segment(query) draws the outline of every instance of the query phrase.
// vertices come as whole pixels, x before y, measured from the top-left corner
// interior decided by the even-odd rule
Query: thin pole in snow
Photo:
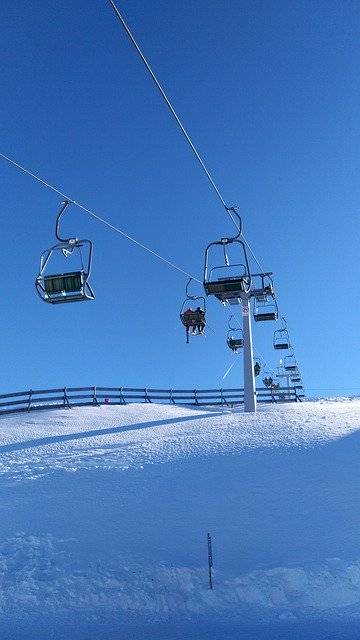
[[[255,413],[257,409],[256,386],[255,379],[253,357],[252,332],[250,310],[250,295],[244,292],[241,298],[242,304],[243,330],[244,346],[244,411]]]
[[[212,555],[212,543],[210,533],[207,533],[207,537],[208,557],[208,567],[209,583],[209,587],[212,591],[213,588],[212,575],[213,560]]]

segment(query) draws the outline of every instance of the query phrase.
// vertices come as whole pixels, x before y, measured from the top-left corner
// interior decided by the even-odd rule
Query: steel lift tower
[[[254,366],[251,318],[251,298],[254,298],[254,321],[261,321],[277,320],[278,311],[270,272],[251,275],[245,244],[241,237],[241,219],[233,208],[231,212],[237,216],[239,223],[239,233],[234,237],[221,239],[211,243],[206,247],[203,284],[207,295],[213,295],[223,304],[242,305],[244,364],[244,412],[256,412],[257,405]],[[209,267],[209,258],[213,251],[221,249],[223,256],[223,264]],[[234,247],[241,253],[241,262],[230,263],[228,252],[229,245]]]

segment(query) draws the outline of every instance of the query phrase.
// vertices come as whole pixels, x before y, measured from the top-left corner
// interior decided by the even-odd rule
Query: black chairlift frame
[[[54,304],[93,300],[95,296],[88,281],[91,272],[91,268],[93,251],[93,245],[90,240],[73,238],[66,239],[61,237],[60,232],[60,220],[66,209],[72,202],[67,200],[62,203],[60,211],[57,216],[55,234],[59,243],[42,253],[40,259],[40,266],[39,273],[36,279],[35,284],[37,292],[41,299],[47,303]],[[53,255],[58,252],[61,252],[65,258],[72,254],[76,250],[80,256],[82,265],[81,270],[46,275],[46,270]],[[87,248],[87,262],[86,266],[83,265],[82,247]]]
[[[206,302],[204,296],[193,295],[189,293],[189,286],[193,278],[190,277],[186,285],[186,297],[182,305],[180,313],[180,319],[186,330],[186,342],[189,343],[190,328],[194,330],[191,332],[191,336],[202,335],[202,331],[198,331],[197,328],[202,325],[205,327],[206,321],[205,317],[206,313]],[[194,301],[202,301],[198,305],[201,309],[201,313],[195,309],[185,315],[185,309],[188,304]]]
[[[234,315],[231,315],[228,322],[229,330],[227,336],[227,345],[235,354],[239,352],[244,346],[243,331],[240,327],[232,326],[231,321]]]
[[[283,364],[285,372],[290,374],[293,373],[297,374],[299,371],[297,362],[294,353],[292,353],[284,357],[284,359]]]
[[[273,287],[272,272],[265,272],[263,273],[253,274],[251,278],[260,278],[260,286],[252,289],[251,293],[254,300],[254,305],[253,316],[255,321],[276,321],[278,318],[278,308]],[[259,308],[256,304],[262,305]]]
[[[281,319],[283,323],[283,327],[274,331],[273,340],[273,345],[275,350],[288,350],[291,346],[286,320],[283,316]]]
[[[228,238],[221,238],[220,240],[212,242],[206,247],[205,256],[203,286],[207,295],[213,295],[223,303],[239,304],[241,300],[241,294],[245,293],[249,293],[251,285],[251,274],[245,244],[240,238],[242,231],[242,222],[240,217],[235,208],[233,207],[228,209],[237,217],[239,225],[239,232],[236,236]],[[213,267],[209,270],[209,251],[216,246],[222,247],[224,256],[224,264],[222,265]],[[230,245],[240,245],[244,258],[244,263],[236,263],[231,265],[227,253],[227,247]],[[243,273],[236,276],[230,276],[213,279],[214,272],[221,269],[229,269],[227,268],[242,267]]]

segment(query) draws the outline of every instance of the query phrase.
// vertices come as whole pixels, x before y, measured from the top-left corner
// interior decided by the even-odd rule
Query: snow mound
[[[314,621],[353,619],[360,614],[360,544],[359,509],[360,400],[344,400],[261,407],[256,416],[237,411],[155,405],[104,406],[4,416],[0,417],[0,586],[0,638],[50,638],[64,638],[73,624],[77,638],[96,638],[102,630],[110,638],[115,629],[131,638],[160,637],[165,624],[164,637],[210,637],[206,626],[211,618],[212,637],[245,637],[244,622],[253,627],[248,638],[262,638],[259,625],[270,625],[265,636],[272,639],[274,625],[294,625]],[[214,590],[208,587],[206,533],[212,534],[214,562]],[[220,628],[225,619],[230,635]]]
[[[0,474],[12,478],[36,477],[55,469],[74,471],[83,468],[104,468],[124,470],[148,464],[172,461],[206,455],[214,455],[261,447],[303,447],[340,438],[357,430],[359,425],[360,401],[339,404],[335,401],[326,404],[308,403],[278,407],[271,405],[262,407],[256,415],[228,410],[195,410],[191,408],[144,404],[139,405],[88,407],[70,410],[13,415],[0,417],[0,447],[1,455]]]

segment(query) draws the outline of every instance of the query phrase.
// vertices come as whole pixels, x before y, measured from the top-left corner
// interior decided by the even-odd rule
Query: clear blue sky
[[[301,1],[297,2],[175,0],[135,0],[118,4],[208,164],[228,203],[240,205],[247,237],[265,269],[273,271],[281,312],[286,316],[306,387],[311,388],[360,389],[358,278],[359,274],[359,62],[360,7],[358,2]],[[206,243],[233,232],[231,225],[105,0],[66,2],[3,0],[0,7],[2,88],[1,115],[1,150],[194,275],[201,277]],[[60,198],[1,161],[2,238],[1,390],[94,384],[105,385],[179,387],[240,386],[242,382],[242,357],[223,384],[220,379],[233,359],[225,344],[229,312],[215,300],[208,300],[208,329],[206,337],[187,344],[178,318],[187,279],[74,208],[63,226],[71,234],[92,239],[95,245],[92,283],[97,299],[92,303],[53,306],[42,303],[33,289],[40,253],[54,241],[54,222]],[[279,356],[272,348],[273,322],[254,326],[255,351],[274,367]]]

